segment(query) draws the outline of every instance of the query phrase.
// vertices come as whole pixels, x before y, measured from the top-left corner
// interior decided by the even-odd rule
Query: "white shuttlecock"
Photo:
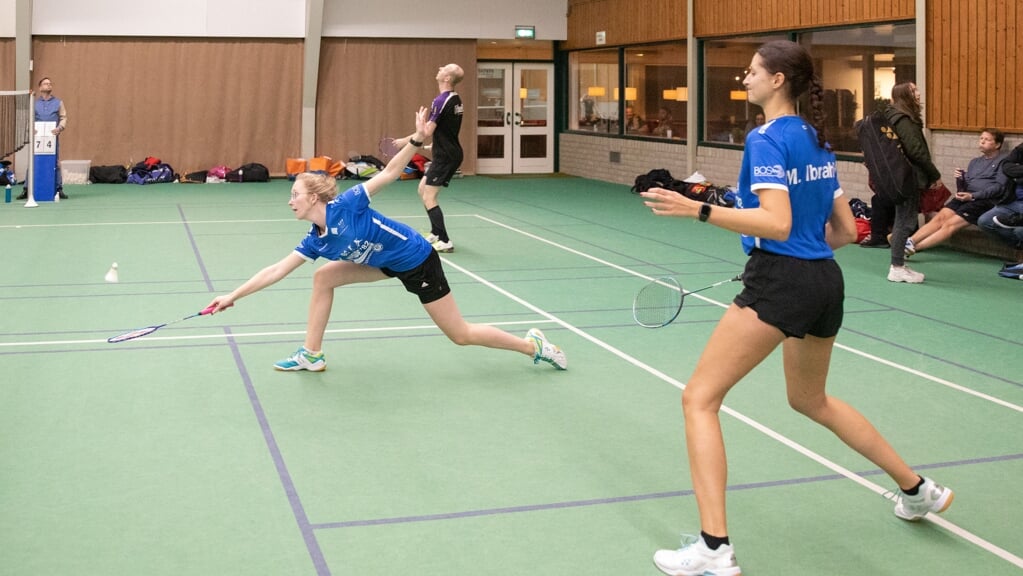
[[[118,266],[116,262],[111,265],[111,266],[104,278],[106,282],[116,283],[119,282],[118,273]]]

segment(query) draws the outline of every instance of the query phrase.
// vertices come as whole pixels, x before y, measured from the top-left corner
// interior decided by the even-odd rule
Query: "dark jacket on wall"
[[[885,112],[885,117],[893,128],[901,141],[904,153],[914,168],[918,189],[926,188],[932,183],[940,179],[941,174],[932,161],[928,145],[924,136],[922,124],[903,112],[892,106],[888,106]]]

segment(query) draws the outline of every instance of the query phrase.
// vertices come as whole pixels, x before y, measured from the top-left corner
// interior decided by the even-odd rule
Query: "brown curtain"
[[[476,40],[377,39],[367,38],[326,38],[322,42],[317,101],[316,138],[317,154],[346,160],[351,152],[378,156],[378,141],[385,136],[395,137],[409,135],[414,129],[414,112],[421,106],[429,106],[437,92],[436,74],[440,67],[449,63],[459,64],[467,75],[455,89],[463,100],[464,114],[460,138],[465,154],[461,170],[466,174],[475,173],[476,151],[475,131],[476,119]]]
[[[15,90],[15,66],[16,48],[15,39],[11,38],[0,39],[0,91],[11,91]]]
[[[125,164],[156,155],[180,172],[202,170],[221,163],[233,168],[244,163],[257,162],[266,165],[272,173],[283,173],[285,159],[300,152],[302,41],[298,39],[215,39],[68,37],[36,37],[33,42],[34,67],[32,86],[46,75],[54,82],[54,94],[64,100],[68,113],[68,129],[61,137],[61,158],[91,160],[93,165]]]

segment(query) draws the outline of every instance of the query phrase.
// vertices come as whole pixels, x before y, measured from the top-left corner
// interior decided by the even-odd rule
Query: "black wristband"
[[[700,208],[698,220],[702,222],[706,222],[710,216],[712,208],[712,204],[704,203]]]
[[[410,138],[408,142],[410,144],[415,147],[422,147],[424,144],[424,142],[415,140],[416,139]]]

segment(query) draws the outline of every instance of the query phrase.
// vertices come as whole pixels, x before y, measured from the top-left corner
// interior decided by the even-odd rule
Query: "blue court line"
[[[693,489],[583,500],[569,501],[434,514],[310,524],[313,530],[324,530],[437,521],[551,510],[609,505],[622,503],[693,496]],[[730,492],[806,484],[849,479],[839,474],[823,475],[772,481],[731,485],[726,489]],[[913,466],[915,470],[923,470],[1010,461],[1023,459],[1023,453],[977,458]],[[874,469],[855,473],[860,476],[876,476],[885,474],[881,469]]]

